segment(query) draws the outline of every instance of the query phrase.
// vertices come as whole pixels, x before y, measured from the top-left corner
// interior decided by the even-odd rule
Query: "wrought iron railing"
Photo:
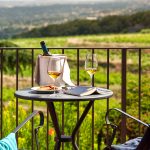
[[[105,52],[106,59],[104,63],[106,68],[106,82],[105,87],[109,89],[110,87],[110,82],[111,66],[112,62],[111,61],[111,57],[112,53],[114,53],[118,51],[120,52],[120,58],[119,62],[121,74],[121,82],[120,84],[121,94],[120,98],[121,102],[121,106],[122,110],[126,111],[127,89],[127,69],[128,59],[130,56],[127,59],[127,52],[134,51],[137,53],[137,66],[136,66],[138,74],[138,105],[138,114],[138,118],[141,119],[141,98],[142,100],[141,91],[141,84],[142,68],[142,64],[145,60],[142,60],[142,55],[146,53],[150,52],[150,48],[99,48],[95,47],[97,48],[51,48],[49,49],[57,50],[61,53],[66,55],[66,51],[69,51],[68,55],[69,54],[73,52],[71,51],[76,51],[75,62],[76,60],[76,85],[80,85],[80,63],[83,52],[85,50],[91,51],[93,53],[98,53],[99,56],[101,51]],[[4,52],[10,51],[10,50],[15,52],[15,58],[16,56],[15,62],[15,66],[16,70],[15,75],[15,90],[16,90],[20,89],[19,84],[19,64],[20,66],[19,57],[20,51],[24,50],[26,53],[26,51],[30,51],[31,55],[31,61],[28,63],[31,64],[31,70],[30,77],[31,81],[30,86],[34,86],[34,71],[35,61],[38,52],[35,52],[41,49],[39,48],[0,48],[0,72],[1,70],[0,78],[1,76],[0,84],[1,89],[0,92],[0,136],[3,137],[5,131],[3,130],[3,126],[5,122],[3,118],[3,106],[5,105],[3,100],[4,92],[4,73],[5,75],[4,67],[5,69],[4,62]],[[92,132],[91,148],[88,148],[94,150],[95,146],[94,145],[94,120],[95,122],[94,114],[96,113],[94,110],[94,106],[93,104],[92,111],[92,128],[91,132]],[[126,129],[126,119],[122,117],[122,128],[121,137],[122,141],[125,141]],[[61,118],[62,122],[62,133],[64,133],[64,103],[62,103],[62,110],[61,114],[62,114]],[[18,109],[19,103],[17,97],[16,99],[16,127],[18,124]],[[47,124],[47,129],[46,148],[48,149],[49,145],[48,132],[49,128],[48,123]],[[80,113],[79,115],[79,110],[80,106],[79,103],[76,105],[77,109],[77,119],[79,119]],[[109,109],[110,105],[109,104],[110,100],[108,99],[107,98],[106,106],[106,110]],[[33,133],[33,131],[31,135],[32,143],[32,149],[34,149]],[[34,102],[32,100],[31,108],[32,112],[34,110],[34,106],[35,106]],[[77,142],[80,148],[79,138],[80,140],[80,132],[77,137]],[[46,112],[47,114],[47,123],[49,121],[48,113],[48,110]],[[70,59],[68,56],[68,61],[69,63]],[[32,131],[33,129],[33,122],[32,124]],[[139,128],[139,135],[140,133],[140,126]],[[63,144],[62,149],[64,149],[64,145]],[[93,86],[94,84],[94,78],[93,80]]]

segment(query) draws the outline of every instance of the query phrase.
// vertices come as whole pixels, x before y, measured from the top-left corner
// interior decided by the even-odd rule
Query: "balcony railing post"
[[[64,113],[65,106],[63,101],[62,103],[62,135],[64,135],[65,134],[64,129],[64,124],[65,126],[64,119],[65,119],[64,115],[65,111]],[[62,143],[62,150],[64,150],[64,143]],[[65,50],[64,52],[64,47],[62,50],[62,54],[64,54]]]
[[[79,80],[79,70],[80,72],[79,68],[79,64],[80,58],[79,60],[80,56],[80,51],[81,50],[77,49],[77,83],[78,87],[80,83]],[[77,102],[77,121],[79,120],[80,112],[79,114],[80,109],[79,111],[80,104],[81,103]],[[78,130],[77,137],[77,143],[79,147],[79,132]]]
[[[109,89],[109,75],[110,73],[109,68],[110,58],[109,60],[110,54],[110,49],[107,49],[107,89]],[[107,111],[109,108],[109,99],[107,99]]]
[[[94,109],[94,102],[92,105],[92,150],[94,150],[94,124],[95,120]],[[92,86],[94,86],[94,76],[93,74],[92,82]],[[93,47],[92,52],[93,55],[95,51],[94,52],[95,49]]]
[[[141,49],[139,49],[139,73],[138,71],[139,75],[139,80],[138,91],[138,95],[139,99],[138,97],[139,104],[138,108],[139,106],[138,110],[139,108],[139,114],[138,115],[140,120],[141,118],[141,70],[142,72],[141,68],[142,70],[141,65]],[[139,137],[141,133],[140,128],[140,123],[139,126]]]
[[[32,60],[31,59],[32,68],[31,81],[31,85],[33,88],[34,84],[34,49],[31,50],[31,54]],[[32,117],[32,150],[34,150],[34,120]],[[31,107],[32,113],[34,110],[34,102],[32,99]]]
[[[18,90],[18,86],[19,84],[18,85],[19,73],[19,50],[20,49],[16,48],[16,90]],[[18,125],[18,98],[16,98],[16,128]],[[18,133],[16,133],[16,138],[18,143]]]
[[[122,110],[126,112],[126,75],[127,59],[127,49],[122,49],[122,71],[121,82],[122,80],[121,89],[122,93],[121,98],[121,106]],[[122,116],[121,129],[121,142],[125,142],[126,138],[126,120],[125,116]]]
[[[0,117],[0,127],[1,131],[0,134],[2,139],[3,133],[3,49],[1,49],[1,53],[0,58],[1,58],[0,63],[1,67],[0,65],[1,77],[1,82],[0,80],[1,84],[0,87],[1,85],[0,96],[0,110],[1,108]]]
[[[110,58],[110,49],[109,48],[105,50],[107,50],[107,89],[109,89],[109,76],[110,72],[109,68]],[[108,111],[109,107],[109,97],[106,102],[107,108],[106,106],[106,111]],[[107,138],[108,136],[109,137],[108,127],[107,129]],[[108,138],[106,140],[107,145],[109,141],[109,139]]]

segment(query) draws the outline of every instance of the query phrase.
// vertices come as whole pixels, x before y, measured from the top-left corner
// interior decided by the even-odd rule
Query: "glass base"
[[[61,97],[63,93],[63,91],[61,90],[59,91],[57,91],[49,95],[51,97]]]

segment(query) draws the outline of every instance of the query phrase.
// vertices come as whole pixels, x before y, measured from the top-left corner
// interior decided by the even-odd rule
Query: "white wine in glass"
[[[53,71],[48,71],[48,74],[51,78],[55,80],[56,78],[60,76],[61,72]]]
[[[57,57],[50,57],[48,62],[47,71],[48,75],[54,80],[54,85],[56,80],[60,75],[61,75],[63,67],[63,65],[61,65],[61,58]],[[54,93],[57,97],[56,93],[56,90],[54,87]]]
[[[97,72],[98,65],[97,56],[96,54],[87,54],[86,56],[85,65],[85,69],[90,76],[91,78],[91,84],[92,82],[93,75]]]

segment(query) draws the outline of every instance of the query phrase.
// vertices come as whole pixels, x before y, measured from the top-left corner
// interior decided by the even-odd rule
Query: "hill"
[[[71,3],[51,4],[51,5],[45,2],[45,1],[41,3],[36,2],[32,3],[28,1],[28,5],[24,5],[25,1],[23,2],[18,3],[19,0],[15,2],[15,0],[11,3],[7,1],[1,1],[0,4],[0,38],[8,38],[13,36],[13,35],[28,31],[33,29],[34,28],[44,27],[48,25],[49,24],[58,24],[77,19],[99,19],[109,15],[120,15],[131,14],[137,12],[137,11],[146,10],[150,9],[150,3],[146,0],[131,0],[133,1],[128,0],[124,0],[120,1],[116,0],[110,1],[96,1],[80,3]]]
[[[23,33],[15,36],[16,37],[40,37],[59,36],[78,35],[96,34],[115,33],[125,33],[138,32],[144,29],[150,28],[150,24],[149,20],[150,16],[150,11],[143,11],[145,12],[140,12],[130,15],[119,15],[107,16],[101,19],[93,20],[76,20],[61,24],[50,25],[46,26],[48,27],[36,28],[28,32]]]

